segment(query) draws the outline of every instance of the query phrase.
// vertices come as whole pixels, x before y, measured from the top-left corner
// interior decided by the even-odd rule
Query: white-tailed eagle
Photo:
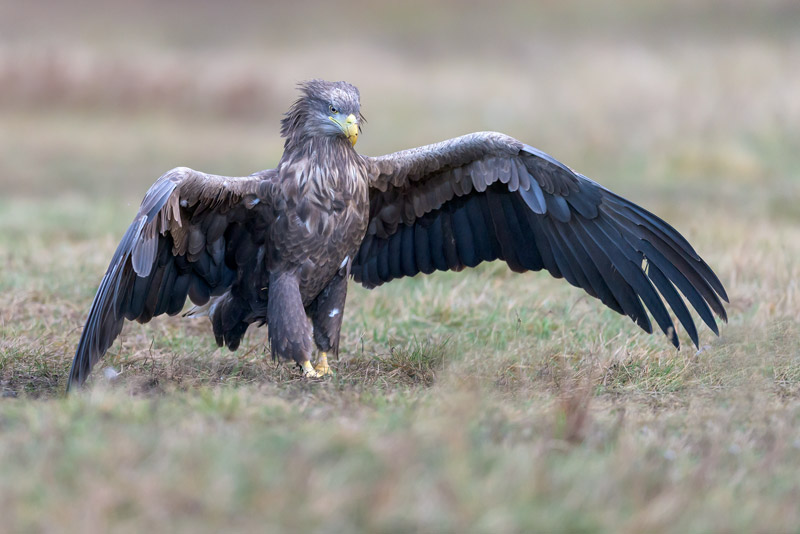
[[[349,83],[314,80],[300,85],[301,95],[282,119],[284,152],[276,168],[241,177],[214,176],[187,168],[175,168],[158,179],[148,192],[116,251],[94,299],[73,362],[68,386],[80,386],[119,334],[126,319],[143,323],[160,314],[179,314],[188,298],[196,305],[190,315],[209,315],[217,343],[236,349],[250,324],[267,324],[272,356],[295,360],[309,378],[330,373],[326,355],[337,353],[349,276],[369,288],[403,277],[441,270],[457,270],[500,259],[516,272],[546,270],[555,277],[563,278],[652,333],[648,311],[676,347],[680,344],[666,302],[696,346],[699,337],[684,298],[715,333],[719,333],[712,312],[726,321],[726,292],[714,272],[672,226],[643,208],[619,196],[539,150],[501,133],[481,132],[379,157],[360,156],[354,148],[362,121],[358,90]],[[312,366],[313,344],[320,352]]]

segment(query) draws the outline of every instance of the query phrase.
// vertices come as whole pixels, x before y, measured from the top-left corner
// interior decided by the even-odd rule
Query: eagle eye
[[[334,114],[338,113],[338,112],[337,108],[332,105],[329,105],[329,111]]]

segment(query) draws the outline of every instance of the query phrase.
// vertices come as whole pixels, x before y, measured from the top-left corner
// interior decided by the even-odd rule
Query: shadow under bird
[[[295,360],[308,378],[329,375],[328,354],[337,355],[349,276],[369,288],[406,276],[473,267],[484,261],[503,260],[515,272],[546,270],[553,276],[567,280],[652,334],[649,314],[677,348],[680,343],[665,301],[697,347],[698,334],[686,302],[717,335],[714,313],[725,321],[727,296],[720,280],[683,237],[665,221],[571,169],[545,153],[499,132],[480,132],[379,157],[362,156],[354,149],[362,121],[358,89],[347,83],[315,80],[300,84],[301,95],[281,120],[284,152],[276,168],[241,177],[216,176],[181,167],[165,173],[149,189],[134,220],[122,238],[93,301],[70,371],[68,389],[84,383],[93,367],[118,336],[126,319],[146,323],[156,315],[181,313],[187,297],[196,305],[186,315],[209,316],[217,344],[235,350],[250,324],[267,325],[272,356]],[[313,365],[313,344],[320,351]]]

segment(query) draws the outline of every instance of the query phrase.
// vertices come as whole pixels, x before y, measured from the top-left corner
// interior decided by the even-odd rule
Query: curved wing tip
[[[67,385],[65,391],[66,394],[69,394],[74,391],[81,388],[82,386],[81,382],[80,381],[75,379],[71,376],[68,380]]]
[[[674,328],[673,328],[671,333],[672,334],[668,336],[672,344],[679,350],[680,350],[680,341],[676,332]]]
[[[67,385],[66,388],[66,393],[81,389],[88,378],[91,367],[89,369],[85,369],[82,360],[76,357],[73,362],[69,372]]]
[[[85,377],[81,376],[80,372],[71,371],[68,380],[66,388],[66,393],[82,388],[85,381]]]

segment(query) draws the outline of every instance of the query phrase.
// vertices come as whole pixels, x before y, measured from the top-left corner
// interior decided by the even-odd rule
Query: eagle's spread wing
[[[351,268],[355,279],[370,288],[400,277],[442,270],[457,270],[500,258],[514,271],[547,269],[554,277],[562,277],[618,312],[629,316],[648,333],[653,332],[645,307],[677,348],[680,344],[662,296],[696,345],[699,337],[679,290],[715,334],[718,330],[711,309],[725,321],[727,315],[720,299],[728,298],[717,276],[675,229],[653,214],[566,167],[547,154],[502,134],[485,131],[376,158],[365,158],[370,170],[371,205],[369,229]]]
[[[211,175],[185,168],[176,168],[160,177],[148,191],[135,218],[119,244],[95,297],[74,358],[69,378],[69,386],[83,384],[92,367],[103,355],[121,331],[124,319],[146,322],[156,315],[166,313],[173,315],[182,311],[187,295],[196,305],[206,304],[211,296],[223,294],[237,278],[238,270],[253,269],[259,250],[267,236],[266,228],[272,215],[270,204],[275,172],[267,170],[248,177],[227,177]]]

